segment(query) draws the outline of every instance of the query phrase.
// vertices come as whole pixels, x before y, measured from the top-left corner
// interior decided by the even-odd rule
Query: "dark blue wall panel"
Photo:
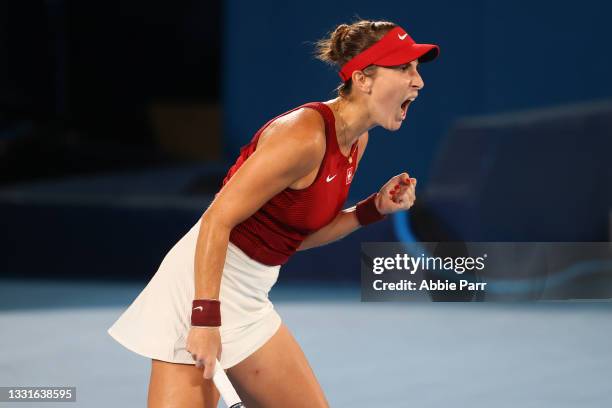
[[[282,1],[252,2],[227,0],[225,12],[223,77],[224,119],[227,156],[231,161],[259,127],[272,117],[306,101],[331,99],[340,79],[335,72],[312,57],[313,43],[338,23],[351,21],[356,14],[366,19],[387,19],[402,25],[417,41],[438,43],[442,48],[439,60],[421,67],[425,86],[400,130],[393,133],[380,129],[372,130],[370,144],[352,188],[351,199],[362,197],[376,189],[391,176],[405,170],[420,179],[419,188],[427,181],[429,169],[439,141],[456,119],[462,116],[566,103],[612,96],[612,77],[606,74],[611,58],[607,50],[611,35],[607,31],[605,19],[611,14],[612,6],[607,2],[590,0],[579,2],[529,1],[508,2],[490,1],[375,2],[369,1],[334,2],[313,0],[306,3],[294,3]]]

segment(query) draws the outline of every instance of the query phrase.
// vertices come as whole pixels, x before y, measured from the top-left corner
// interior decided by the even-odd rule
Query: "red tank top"
[[[307,236],[330,223],[343,208],[357,165],[357,141],[351,148],[351,163],[340,151],[336,136],[334,114],[328,106],[320,102],[311,102],[292,109],[272,119],[259,129],[249,143],[241,148],[240,154],[235,163],[229,170],[223,182],[223,186],[256,149],[258,139],[265,128],[278,118],[303,107],[317,110],[325,118],[326,150],[314,182],[306,188],[298,190],[287,188],[274,196],[257,211],[232,229],[229,240],[237,246],[251,258],[266,265],[280,265],[285,263]]]

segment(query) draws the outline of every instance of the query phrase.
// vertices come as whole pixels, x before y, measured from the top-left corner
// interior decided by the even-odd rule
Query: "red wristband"
[[[197,299],[192,302],[191,325],[194,326],[202,326],[217,327],[221,326],[220,301],[215,299]]]
[[[381,214],[377,209],[375,201],[378,193],[374,193],[366,199],[359,202],[356,206],[356,215],[359,223],[363,226],[379,221],[386,218],[386,215]]]

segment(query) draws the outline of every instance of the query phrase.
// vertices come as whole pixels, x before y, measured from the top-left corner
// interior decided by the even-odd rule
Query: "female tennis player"
[[[409,107],[424,86],[417,64],[435,59],[439,51],[435,44],[416,44],[402,28],[390,22],[360,20],[350,25],[340,24],[327,38],[317,42],[317,58],[340,67],[339,74],[342,79],[337,98],[324,102],[311,102],[288,111],[267,122],[242,149],[211,204],[198,221],[169,251],[151,281],[108,331],[119,342],[130,350],[153,359],[148,395],[148,407],[216,407],[219,396],[211,381],[217,357],[248,408],[265,407],[328,407],[326,398],[300,347],[268,299],[268,292],[276,281],[280,268],[294,252],[326,244],[339,239],[361,227],[380,220],[394,212],[407,210],[414,204],[416,180],[405,173],[394,176],[377,191],[351,208],[342,210],[352,181],[368,142],[368,131],[377,125],[394,132],[400,128]]]

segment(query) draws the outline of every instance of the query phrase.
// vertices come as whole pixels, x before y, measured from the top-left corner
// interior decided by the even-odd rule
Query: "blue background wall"
[[[612,77],[607,74],[610,65],[608,20],[612,7],[609,2],[588,0],[579,3],[550,1],[482,1],[378,2],[366,1],[334,2],[314,0],[302,3],[289,3],[284,1],[252,2],[228,0],[225,6],[223,80],[224,130],[227,156],[231,161],[259,127],[272,117],[306,101],[331,99],[340,80],[334,71],[312,57],[313,43],[341,22],[351,22],[356,14],[363,18],[391,20],[403,26],[417,42],[432,42],[441,45],[440,58],[433,63],[423,65],[421,71],[425,84],[417,103],[413,105],[402,128],[393,133],[380,129],[373,129],[370,144],[352,188],[351,199],[356,199],[370,193],[394,174],[406,171],[420,180],[420,188],[427,180],[430,164],[439,141],[456,119],[465,115],[512,111],[608,97],[612,96]]]

